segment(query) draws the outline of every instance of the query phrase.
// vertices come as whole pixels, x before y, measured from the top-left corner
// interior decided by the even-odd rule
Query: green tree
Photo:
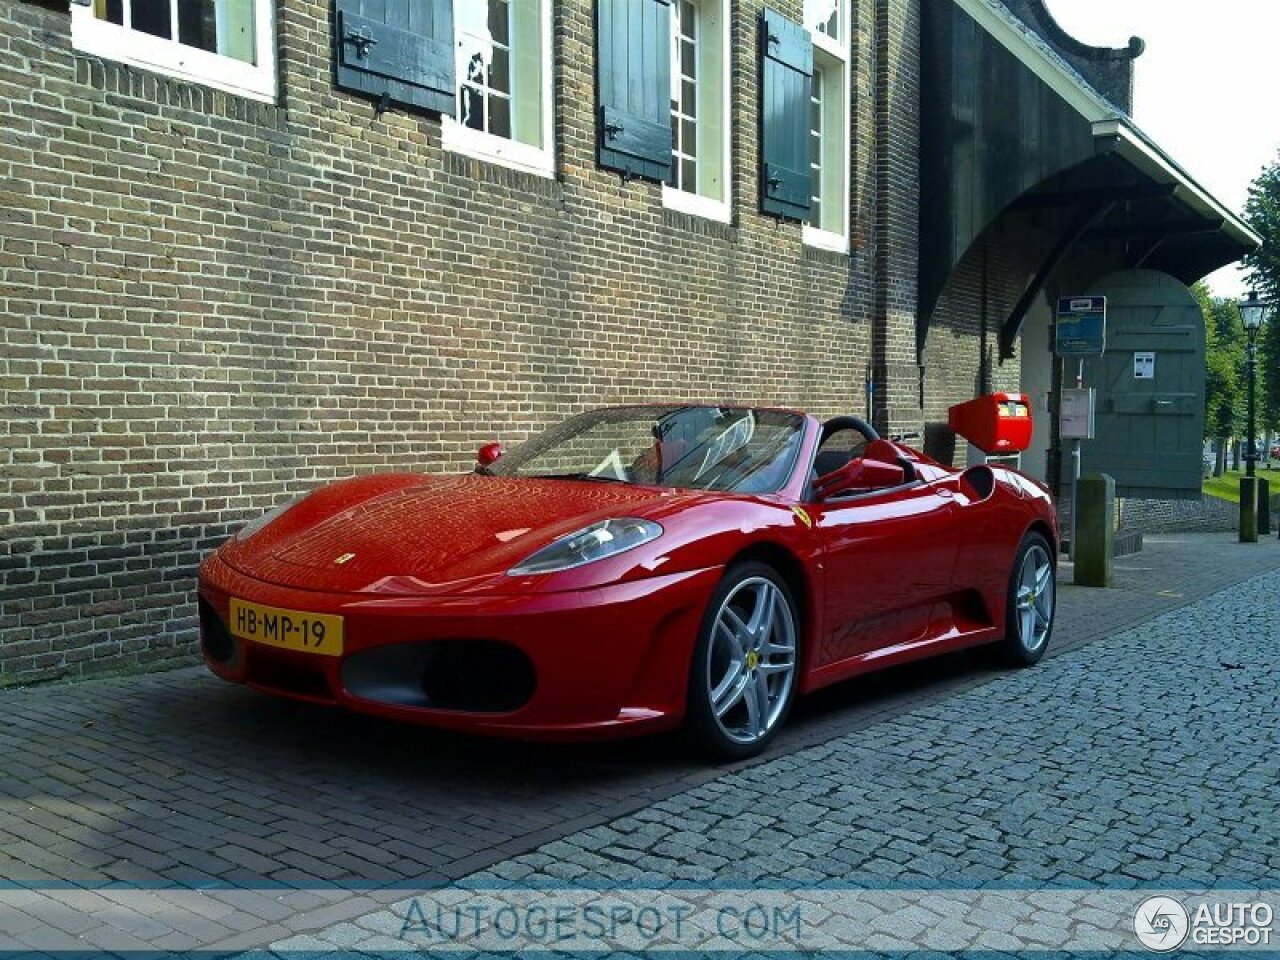
[[[1273,312],[1260,336],[1259,347],[1259,425],[1264,432],[1273,433],[1280,430],[1280,160],[1265,167],[1251,185],[1245,209],[1245,217],[1264,240],[1262,247],[1244,258],[1249,284],[1262,297],[1273,305]]]
[[[1225,454],[1231,437],[1238,435],[1244,419],[1246,343],[1238,307],[1231,299],[1213,297],[1202,282],[1191,287],[1205,319],[1206,340],[1205,438],[1216,441],[1219,453],[1215,473],[1220,473],[1225,466]]]
[[[1216,440],[1224,435],[1224,427],[1229,424],[1232,398],[1236,388],[1234,370],[1228,358],[1221,349],[1214,320],[1212,299],[1203,282],[1194,285],[1192,291],[1200,305],[1206,328],[1206,382],[1205,405],[1205,440]]]

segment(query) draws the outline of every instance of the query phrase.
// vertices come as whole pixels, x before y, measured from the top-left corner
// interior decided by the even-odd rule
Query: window
[[[555,171],[551,124],[551,75],[550,0],[454,0],[457,94],[455,116],[444,118],[444,147],[549,177]]]
[[[804,9],[805,26],[815,35],[821,35],[838,44],[843,40],[842,22],[844,0],[805,0]]]
[[[823,175],[822,156],[823,126],[823,101],[824,85],[822,68],[815,66],[811,80],[810,103],[810,136],[811,202],[809,224],[816,226],[821,224],[822,179]]]
[[[675,0],[676,14],[671,19],[673,31],[672,56],[672,92],[671,97],[673,159],[671,185],[686,192],[696,192],[697,178],[697,99],[698,67],[697,60],[699,25],[698,5],[692,0]]]
[[[848,251],[848,193],[849,91],[847,0],[805,0],[804,19],[814,44],[814,67],[811,79],[810,108],[810,152],[811,204],[804,232],[805,243],[824,249]]]
[[[270,0],[90,0],[85,6],[78,0],[72,4],[72,43],[77,50],[271,103],[276,97],[273,8]]]
[[[728,129],[729,103],[727,0],[673,0],[671,12],[671,110],[672,156],[671,172],[664,190],[664,203],[670,207],[728,222],[731,217],[729,192],[730,166]]]

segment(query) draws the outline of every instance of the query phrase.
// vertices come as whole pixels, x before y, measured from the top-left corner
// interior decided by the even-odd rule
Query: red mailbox
[[[1032,420],[1028,396],[1002,393],[981,396],[949,408],[948,423],[951,429],[987,454],[1004,454],[1020,452],[1029,448],[1032,435]]]

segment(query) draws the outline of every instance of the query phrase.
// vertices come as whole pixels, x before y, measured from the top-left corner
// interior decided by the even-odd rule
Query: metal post
[[[1072,474],[1070,540],[1069,558],[1073,563],[1076,557],[1077,547],[1077,541],[1078,489],[1081,476],[1082,458],[1081,440],[1077,437],[1073,439],[1072,448]],[[1079,358],[1078,363],[1076,381],[1076,389],[1084,388],[1084,358]]]
[[[1257,458],[1256,443],[1256,405],[1255,396],[1257,327],[1248,325],[1247,376],[1247,436],[1248,443],[1245,454],[1246,474],[1240,481],[1240,510],[1239,541],[1244,542],[1257,542],[1258,536],[1258,485],[1255,473],[1255,466]]]
[[[1256,446],[1256,400],[1255,395],[1257,339],[1257,329],[1250,329],[1248,336],[1248,360],[1247,364],[1248,396],[1247,410],[1248,432],[1248,448],[1246,468],[1246,476],[1255,477],[1255,465],[1258,458]]]
[[[1257,423],[1257,402],[1253,395],[1256,391],[1258,361],[1258,323],[1247,324],[1243,327],[1249,338],[1248,361],[1244,369],[1248,371],[1248,422],[1247,427],[1249,444],[1244,449],[1244,476],[1240,477],[1240,543],[1258,543],[1258,481],[1254,471],[1258,462]]]

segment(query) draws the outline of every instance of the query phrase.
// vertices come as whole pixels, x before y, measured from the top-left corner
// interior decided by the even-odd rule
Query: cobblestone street
[[[1118,564],[1119,589],[1091,592],[1064,586],[1052,657],[1036,669],[1001,673],[966,655],[848,684],[808,701],[768,757],[743,768],[704,769],[667,740],[573,750],[477,742],[303,709],[218,683],[193,670],[5,692],[0,744],[7,761],[0,799],[0,874],[29,887],[64,879],[91,886],[116,879],[145,886],[209,884],[319,886],[330,880],[368,886],[458,879],[575,884],[768,883],[805,886],[834,881],[864,887],[1014,884],[1130,888],[1149,885],[1264,886],[1280,874],[1280,706],[1280,544],[1243,548],[1221,535],[1159,540]],[[315,913],[306,905],[208,932],[202,942],[230,947],[267,944],[387,947],[388,915],[371,899]],[[29,946],[64,949],[93,930],[92,910],[56,937],[41,929],[17,934]]]
[[[487,869],[472,880],[482,883],[658,886],[673,880],[702,884],[760,882],[808,887],[835,882],[874,889],[999,886],[1264,888],[1280,874],[1280,710],[1275,693],[1280,687],[1280,572],[1271,572],[1118,634],[1104,643],[1061,654],[1049,668],[1007,675],[967,692],[884,719],[867,729],[724,776],[605,825],[589,828]],[[356,921],[370,950],[391,947],[385,932],[403,921],[404,910],[373,913]],[[344,924],[278,945],[283,948],[352,944],[352,924]]]

